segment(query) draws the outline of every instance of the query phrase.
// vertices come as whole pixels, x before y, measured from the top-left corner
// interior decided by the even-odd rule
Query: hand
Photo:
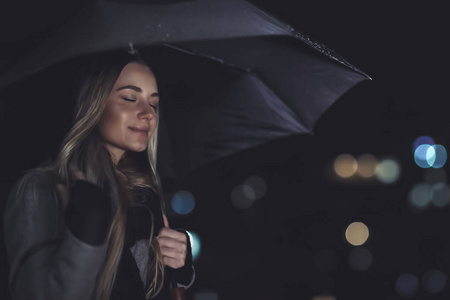
[[[183,267],[185,263],[187,251],[187,238],[185,234],[169,228],[168,225],[167,219],[164,215],[164,222],[166,227],[162,228],[157,237],[159,242],[164,264],[165,265],[170,267],[176,269]]]
[[[65,185],[61,184],[57,184],[56,186],[56,190],[59,198],[63,205],[63,208],[66,208],[68,204],[69,200],[69,193],[68,189]],[[70,174],[74,180],[82,180],[86,181],[87,179],[84,173],[80,170],[74,165],[73,164],[69,164],[69,170]]]

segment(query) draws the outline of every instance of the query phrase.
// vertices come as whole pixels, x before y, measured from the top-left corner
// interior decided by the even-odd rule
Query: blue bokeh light
[[[437,144],[432,146],[432,147],[434,150],[435,154],[435,158],[432,165],[430,165],[434,168],[441,168],[445,165],[447,158],[447,152],[445,147],[441,145]]]
[[[172,198],[171,203],[172,208],[175,212],[179,214],[184,215],[191,213],[195,206],[195,199],[193,195],[193,194],[188,191],[183,190],[175,193]]]
[[[435,144],[435,142],[433,138],[429,136],[420,136],[414,141],[413,146],[413,152],[416,151],[417,147],[421,146],[419,145],[427,144],[431,145]]]
[[[419,281],[417,277],[411,274],[406,273],[401,275],[397,278],[396,285],[395,285],[397,293],[401,296],[404,297],[411,297],[415,295],[417,293]]]
[[[432,161],[435,156],[435,151],[433,147],[429,144],[423,144],[418,146],[415,150],[414,154],[414,158],[417,165],[422,168],[427,168],[431,167],[430,162],[431,161]]]
[[[444,290],[445,287],[448,279],[446,273],[445,275],[442,271],[435,269],[431,269],[426,272],[423,277],[422,280],[423,285],[426,290],[431,293],[438,293]]]

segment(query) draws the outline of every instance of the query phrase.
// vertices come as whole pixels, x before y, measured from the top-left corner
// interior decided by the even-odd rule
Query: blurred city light
[[[383,159],[377,164],[375,172],[376,177],[382,182],[386,184],[390,184],[396,182],[400,176],[400,166],[398,162],[396,160],[392,159]]]
[[[183,215],[191,213],[195,206],[195,199],[193,195],[193,194],[188,191],[184,190],[176,192],[172,197],[171,204],[173,210],[177,213]]]
[[[335,159],[334,164],[334,169],[337,175],[343,178],[347,178],[353,176],[355,173],[357,169],[357,162],[355,158],[352,155],[348,154],[341,154]]]
[[[434,184],[431,188],[431,203],[436,206],[441,208],[446,206],[448,205],[450,201],[449,196],[449,185],[444,182]]]
[[[334,272],[338,264],[338,256],[334,250],[328,249],[320,249],[320,250],[316,252],[313,259],[314,259],[314,264],[316,268],[320,271],[326,273]]]
[[[356,271],[365,271],[369,269],[372,264],[373,260],[373,257],[371,252],[367,248],[361,247],[356,247],[351,250],[351,251],[349,255],[348,262],[352,269]]]
[[[190,239],[192,253],[192,257],[193,261],[196,261],[200,255],[201,249],[201,242],[199,237],[198,234],[195,233],[191,231],[185,231],[187,232]]]
[[[219,297],[218,293],[211,289],[203,289],[196,292],[195,293],[193,297],[193,300],[219,300]]]
[[[347,228],[345,234],[346,240],[351,244],[355,246],[359,246],[365,243],[367,240],[369,236],[369,232],[368,228],[364,223],[360,222],[352,222]]]
[[[422,278],[422,284],[427,291],[431,293],[438,293],[444,290],[445,287],[447,283],[448,279],[447,275],[440,271],[441,270],[434,269],[433,269],[426,271]]]
[[[447,158],[447,153],[446,149],[443,145],[435,144],[433,138],[426,136],[421,136],[414,141],[413,146],[414,158],[415,162],[419,167],[424,168],[431,168],[429,167],[437,168],[441,168],[445,165]]]
[[[254,195],[255,199],[261,199],[265,195],[267,190],[267,186],[266,182],[262,177],[258,176],[254,175],[256,176],[251,176],[247,178],[244,182],[244,185],[247,186],[253,190]]]
[[[398,294],[403,297],[410,297],[414,296],[417,292],[418,288],[418,283],[419,281],[417,277],[413,275],[408,273],[405,273],[400,275],[396,281],[395,287]]]
[[[418,146],[419,147],[420,145],[427,144],[431,145],[435,144],[435,142],[433,138],[429,136],[420,136],[414,141],[413,146],[413,152],[415,152]]]
[[[378,161],[375,156],[369,154],[366,154],[359,156],[357,160],[357,172],[361,177],[368,178],[374,176],[376,167],[378,162]]]
[[[411,209],[416,212],[420,212],[424,210],[430,205],[432,193],[431,190],[431,185],[426,183],[416,183],[409,192],[408,197],[409,204]]]
[[[441,168],[445,165],[447,158],[447,152],[445,147],[441,145],[437,144],[438,145],[433,145],[432,147],[434,150],[434,157],[433,161],[430,165],[434,168]]]
[[[423,144],[419,146],[415,150],[414,154],[414,158],[415,162],[419,167],[423,168],[427,168],[431,167],[430,162],[431,161],[435,158],[435,151],[433,147],[431,145],[427,144]]]
[[[255,194],[251,187],[247,186],[249,185],[242,184],[237,186],[232,190],[231,195],[231,201],[234,206],[239,209],[247,209],[251,207],[256,199]]]
[[[336,300],[336,297],[332,295],[320,295],[313,297],[312,300]]]

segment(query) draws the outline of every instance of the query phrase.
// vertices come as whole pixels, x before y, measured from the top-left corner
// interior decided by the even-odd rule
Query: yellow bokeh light
[[[367,240],[369,236],[369,232],[368,228],[364,223],[360,222],[354,222],[347,227],[345,234],[347,241],[351,244],[355,246],[359,246],[365,243]]]
[[[335,159],[334,164],[334,169],[337,175],[341,177],[346,178],[350,177],[354,175],[357,169],[357,162],[355,158],[352,155],[348,154],[341,154]]]
[[[358,157],[357,164],[357,172],[360,176],[365,178],[369,178],[375,175],[375,172],[378,161],[373,155],[367,154],[365,154]]]

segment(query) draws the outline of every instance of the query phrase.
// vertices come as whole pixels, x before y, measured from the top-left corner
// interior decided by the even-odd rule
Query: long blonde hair
[[[108,249],[106,259],[98,278],[96,290],[96,299],[101,300],[109,299],[122,253],[124,243],[127,209],[132,200],[130,191],[133,187],[140,186],[153,188],[159,191],[160,185],[159,179],[156,169],[156,155],[158,136],[158,124],[148,143],[147,151],[140,153],[128,153],[115,167],[107,149],[103,146],[96,129],[98,123],[106,105],[106,101],[123,67],[130,62],[136,62],[148,67],[137,54],[105,55],[104,53],[101,57],[93,58],[87,69],[83,70],[83,74],[76,103],[73,126],[66,135],[54,164],[54,169],[59,179],[68,185],[72,182],[69,170],[69,163],[73,164],[84,172],[88,181],[103,187],[110,197],[114,214],[108,237]],[[149,238],[149,254],[156,259],[149,261],[146,288],[146,297],[151,298],[160,292],[164,281],[164,267],[158,241],[151,236]],[[142,161],[148,162],[142,166]]]

